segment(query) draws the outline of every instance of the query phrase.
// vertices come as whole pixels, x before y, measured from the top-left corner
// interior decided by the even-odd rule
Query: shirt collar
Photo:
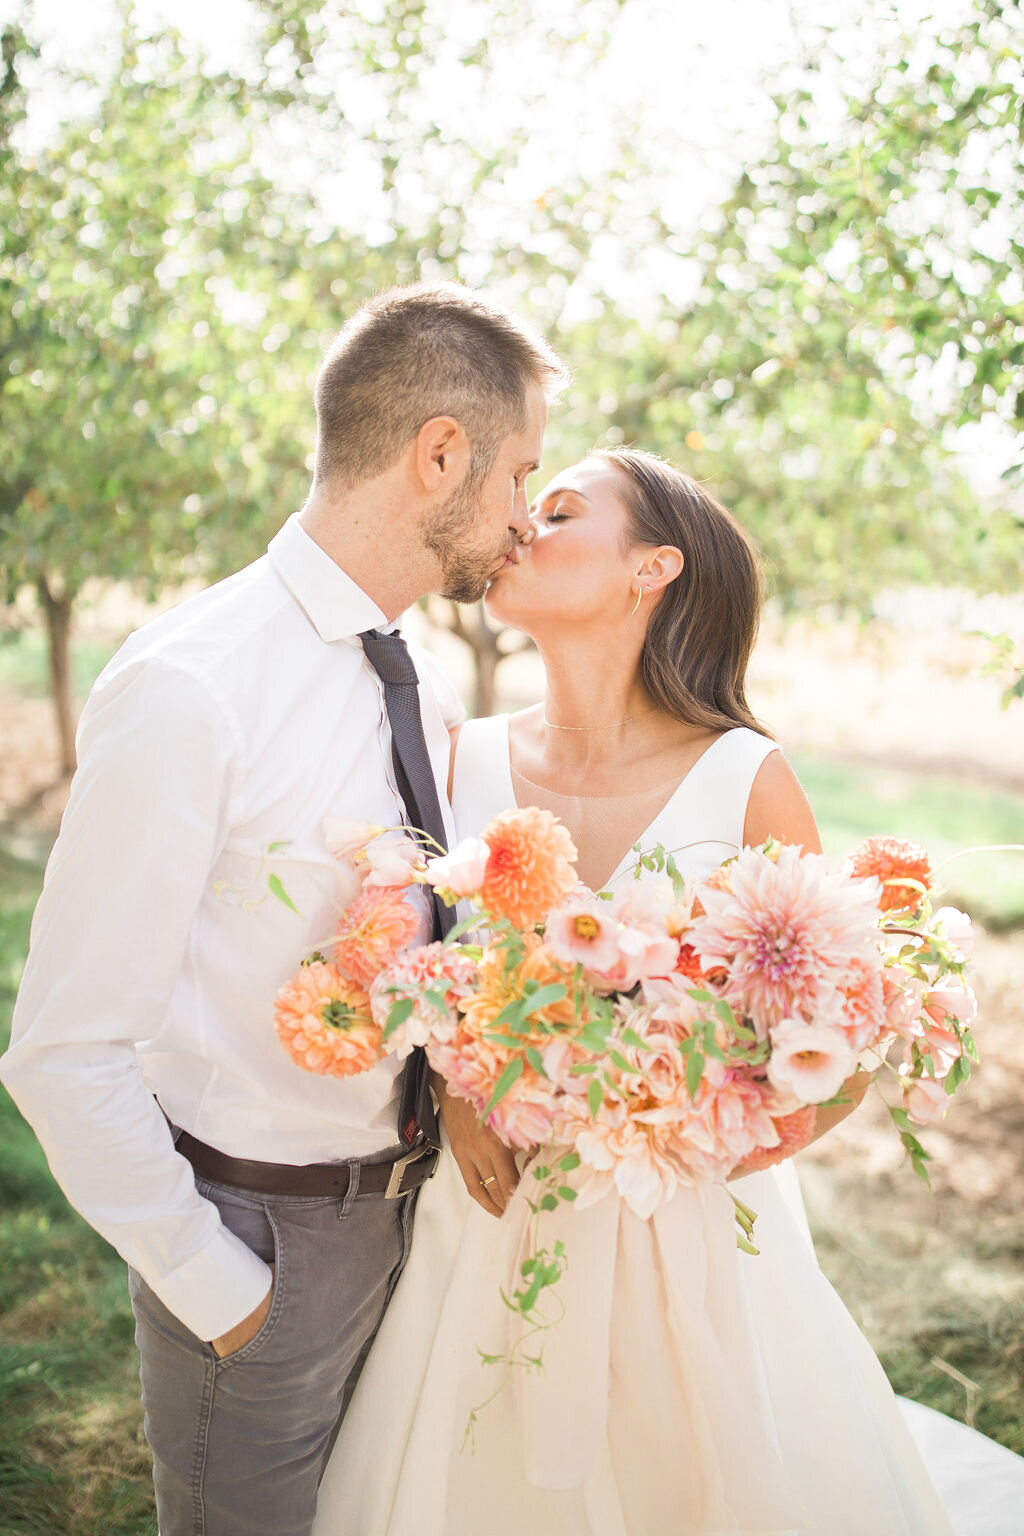
[[[362,631],[373,628],[391,628],[384,613],[344,570],[312,539],[302,526],[296,513],[291,516],[268,546],[268,556],[277,573],[325,642],[356,638]]]

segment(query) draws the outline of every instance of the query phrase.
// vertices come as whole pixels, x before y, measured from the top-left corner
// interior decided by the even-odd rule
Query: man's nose
[[[521,542],[530,529],[529,506],[524,487],[517,489],[514,497],[512,513],[509,523],[509,528]]]

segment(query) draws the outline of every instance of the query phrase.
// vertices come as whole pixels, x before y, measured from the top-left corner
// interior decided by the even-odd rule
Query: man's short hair
[[[531,336],[513,316],[470,289],[453,284],[417,285],[389,289],[371,298],[348,320],[325,357],[314,389],[318,423],[315,479],[351,485],[375,477],[394,463],[426,422],[441,415],[458,419],[472,446],[471,472],[476,476],[488,472],[502,439],[525,427],[527,390],[533,383],[542,387],[549,401],[555,398],[569,378],[563,363],[543,340]]]

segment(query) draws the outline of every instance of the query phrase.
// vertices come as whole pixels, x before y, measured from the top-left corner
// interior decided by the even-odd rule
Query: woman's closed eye
[[[569,520],[566,514],[559,512],[552,512],[544,515],[544,522],[551,523],[561,522]]]

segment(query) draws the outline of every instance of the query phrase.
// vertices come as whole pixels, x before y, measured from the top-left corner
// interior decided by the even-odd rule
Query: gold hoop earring
[[[634,616],[637,612],[644,594],[644,589],[641,584],[636,602],[630,616]]]

